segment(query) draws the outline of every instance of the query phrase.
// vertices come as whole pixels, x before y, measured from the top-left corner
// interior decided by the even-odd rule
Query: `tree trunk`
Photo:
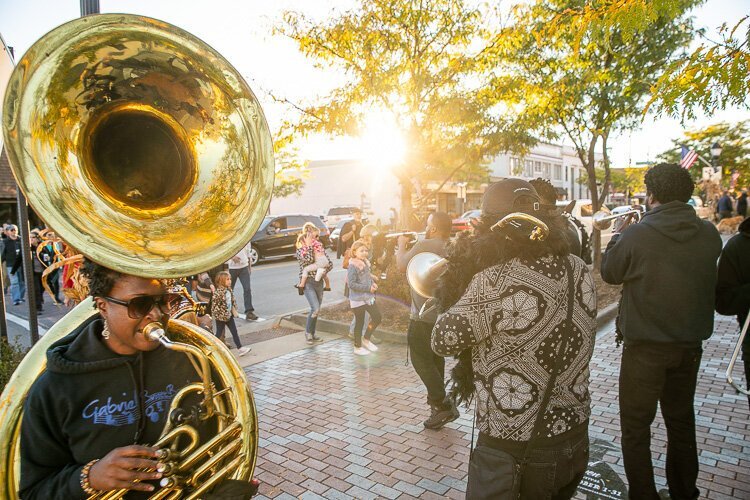
[[[588,187],[591,194],[592,206],[593,213],[599,211],[600,207],[600,200],[596,182],[596,171],[595,148],[598,137],[595,133],[590,141],[587,153],[585,168],[588,174]],[[600,270],[601,260],[601,232],[592,226],[592,250],[593,266],[596,271]]]
[[[407,230],[413,226],[412,188],[411,181],[408,179],[399,178],[399,182],[401,187],[401,203],[400,214],[398,219],[399,230]]]

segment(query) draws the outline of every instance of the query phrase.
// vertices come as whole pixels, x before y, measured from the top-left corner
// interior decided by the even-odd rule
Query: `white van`
[[[324,222],[331,232],[342,219],[352,218],[352,213],[355,209],[359,209],[359,207],[353,206],[336,206],[330,208],[324,218]]]
[[[577,199],[575,204],[571,212],[572,215],[582,222],[589,236],[591,236],[593,228],[592,222],[593,212],[593,205],[591,199]],[[602,248],[605,248],[612,236],[612,230],[611,227],[601,232]],[[556,204],[558,208],[564,208],[571,202],[569,201],[557,201]]]

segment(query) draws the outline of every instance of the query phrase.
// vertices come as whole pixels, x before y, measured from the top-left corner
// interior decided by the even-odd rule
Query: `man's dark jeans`
[[[587,423],[580,430],[572,432],[571,436],[553,445],[537,445],[530,451],[527,465],[524,470],[520,485],[520,499],[540,499],[569,500],[575,495],[577,488],[587,469],[589,453],[589,445]],[[488,500],[498,498],[501,492],[492,490],[508,479],[497,476],[502,473],[498,461],[504,463],[503,452],[508,453],[520,463],[525,453],[525,442],[513,447],[497,447],[481,432],[475,448],[471,453],[466,496],[467,500]]]
[[[694,397],[702,352],[701,346],[683,346],[679,344],[657,343],[638,343],[624,346],[620,374],[619,398],[624,467],[627,477],[630,498],[639,500],[659,499],[654,480],[650,446],[652,425],[659,402],[667,430],[667,449],[666,474],[671,498],[677,500],[698,498],[699,491],[696,486],[698,471],[698,462],[695,429]]]
[[[249,266],[244,268],[236,269],[229,269],[231,280],[231,286],[233,289],[238,278],[243,288],[244,309],[244,313],[249,313],[254,311],[254,308],[252,304],[251,279]]]
[[[445,387],[445,359],[432,351],[431,344],[431,334],[434,324],[415,320],[410,320],[407,334],[407,338],[410,355],[414,369],[426,387],[429,403],[438,404],[443,402],[446,396]]]

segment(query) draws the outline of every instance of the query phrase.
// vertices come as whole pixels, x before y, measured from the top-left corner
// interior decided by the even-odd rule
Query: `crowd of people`
[[[424,238],[413,244],[407,236],[399,236],[392,257],[380,242],[376,226],[364,222],[359,211],[342,227],[337,254],[346,273],[345,292],[352,315],[353,354],[366,357],[378,351],[374,336],[383,316],[378,304],[380,274],[373,269],[391,257],[402,274],[416,255],[426,252],[447,259],[432,300],[422,296],[411,286],[411,307],[406,337],[412,366],[424,386],[429,416],[422,424],[427,429],[439,429],[460,416],[459,405],[473,402],[478,439],[470,456],[467,498],[572,498],[586,470],[589,456],[588,428],[591,409],[589,366],[596,338],[597,293],[591,270],[581,257],[584,241],[572,219],[557,207],[547,180],[504,179],[487,187],[474,227],[451,239],[451,216],[435,211],[426,220]],[[750,305],[750,218],[724,248],[715,225],[699,218],[688,203],[695,187],[689,173],[675,164],[659,164],[646,173],[647,210],[638,224],[628,216],[617,219],[600,267],[603,281],[623,286],[616,327],[622,350],[618,395],[624,466],[631,498],[658,499],[651,455],[651,427],[659,407],[667,427],[666,477],[671,498],[697,498],[698,454],[693,406],[702,354],[702,344],[713,332],[714,312],[736,315],[742,325]],[[22,467],[26,471],[22,489],[33,497],[58,488],[76,488],[71,478],[86,477],[79,486],[96,490],[119,485],[119,478],[144,480],[136,489],[147,490],[156,473],[145,473],[120,465],[130,456],[149,462],[153,449],[112,442],[95,453],[87,446],[42,456],[30,450],[35,439],[61,443],[60,433],[88,432],[83,428],[55,429],[40,406],[53,399],[50,388],[74,384],[87,371],[72,372],[52,359],[51,371],[35,385],[28,404],[35,422],[24,423]],[[78,351],[101,357],[91,345],[93,337],[101,338],[117,354],[137,357],[138,371],[163,356],[139,339],[137,326],[166,312],[158,298],[138,309],[133,297],[144,291],[161,298],[156,281],[114,274],[92,264],[84,270],[93,282],[91,293],[99,313],[76,342],[55,345],[55,356]],[[237,280],[241,281],[246,319],[255,319],[251,287],[251,249],[249,243],[221,269],[203,272],[187,280],[194,298],[206,304],[213,321],[203,325],[223,340],[227,328],[241,357],[251,349],[242,345],[235,321],[239,314],[233,290]],[[318,343],[317,322],[333,263],[321,242],[319,228],[307,222],[295,243],[300,277],[294,286],[310,305],[304,335],[308,344]],[[24,300],[17,227],[6,226],[2,257],[14,304]],[[35,282],[57,253],[35,248],[43,243],[43,234],[32,235],[32,247],[40,266],[34,269]],[[61,456],[75,454],[75,463],[86,463],[84,469],[68,470]],[[164,383],[148,370],[142,388]],[[743,345],[746,373],[750,378],[750,340]],[[446,378],[445,357],[456,356],[457,362]],[[138,426],[141,438],[151,431],[148,423]],[[59,470],[50,475],[51,460]],[[744,208],[738,201],[731,210]]]

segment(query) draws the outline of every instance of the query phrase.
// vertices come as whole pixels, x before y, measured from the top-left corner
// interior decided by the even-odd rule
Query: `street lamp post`
[[[714,173],[718,173],[716,164],[719,157],[722,151],[721,145],[716,141],[711,147],[710,151],[711,155],[712,162],[712,166],[714,170]]]

